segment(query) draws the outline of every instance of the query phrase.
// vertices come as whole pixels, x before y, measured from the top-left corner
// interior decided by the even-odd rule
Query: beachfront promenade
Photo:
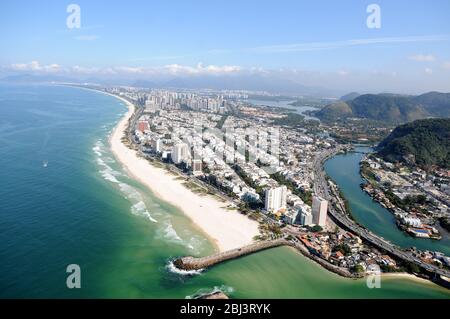
[[[257,252],[263,250],[284,245],[293,246],[293,243],[287,240],[283,239],[275,239],[277,240],[263,241],[257,242],[243,247],[234,249],[220,253],[214,254],[209,256],[196,258],[191,256],[178,258],[174,261],[174,265],[178,268],[184,270],[197,270],[207,268],[222,262],[229,260],[234,259]]]

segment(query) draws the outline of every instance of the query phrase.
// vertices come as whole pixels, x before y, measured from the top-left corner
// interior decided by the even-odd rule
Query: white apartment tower
[[[300,224],[304,226],[308,226],[312,224],[313,224],[313,217],[311,213],[310,209],[301,209],[299,210],[300,216]]]
[[[179,164],[184,161],[187,161],[190,157],[190,150],[189,146],[185,143],[180,143],[173,146],[172,152],[171,157],[172,155],[172,160],[175,164]]]
[[[265,208],[267,212],[276,212],[280,210],[281,209],[286,208],[287,192],[287,187],[285,186],[280,186],[280,187],[268,189],[265,193]]]
[[[328,201],[318,196],[313,196],[312,207],[312,209],[313,223],[322,227],[326,225],[327,214],[328,206]]]
[[[155,152],[160,153],[162,150],[162,140],[158,138],[152,140],[152,147]]]

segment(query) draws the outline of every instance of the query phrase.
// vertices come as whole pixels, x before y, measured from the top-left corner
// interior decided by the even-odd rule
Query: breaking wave
[[[139,201],[139,202],[133,205],[132,204],[131,210],[133,214],[146,217],[148,219],[151,221],[156,223],[157,221],[152,217],[145,204],[143,201]]]
[[[103,156],[105,152],[104,149],[104,145],[101,141],[97,141],[92,149],[97,156],[97,164],[103,168],[99,171],[103,178],[108,181],[118,185],[119,188],[124,197],[130,201],[132,205],[130,209],[132,214],[144,217],[151,221],[156,223],[158,221],[153,218],[151,214],[148,210],[141,194],[133,187],[126,183],[119,181],[117,177],[124,175],[120,172],[115,170],[110,166],[106,163],[116,163],[111,157]]]
[[[172,260],[166,265],[166,269],[170,272],[180,275],[187,276],[192,276],[201,274],[201,272],[205,269],[193,270],[182,270],[176,267],[174,263],[174,260]]]

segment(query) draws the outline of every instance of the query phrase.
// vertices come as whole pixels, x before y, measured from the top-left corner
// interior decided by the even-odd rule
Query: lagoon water
[[[416,247],[422,250],[440,251],[450,257],[450,238],[444,236],[442,240],[422,239],[412,237],[398,228],[395,223],[395,218],[393,214],[379,204],[372,200],[372,198],[360,188],[360,184],[364,182],[359,172],[359,164],[364,154],[372,150],[367,147],[358,147],[355,152],[350,152],[346,154],[337,155],[325,163],[325,171],[339,186],[345,197],[349,202],[353,217],[361,224],[381,236],[395,244],[403,248]]]
[[[380,298],[450,298],[449,291],[433,284],[393,278],[383,279],[381,289],[368,289],[364,280],[351,280],[338,277],[288,248],[276,248],[222,264],[200,274],[188,275],[175,272],[169,267],[172,257],[183,255],[204,255],[212,252],[213,248],[206,238],[179,210],[160,200],[140,184],[129,178],[109,150],[108,137],[111,130],[126,110],[122,102],[103,94],[71,87],[35,85],[0,85],[0,298],[187,298],[219,288],[234,298]],[[77,263],[81,269],[81,289],[66,288],[66,266]]]
[[[295,100],[270,100],[250,99],[246,99],[245,102],[252,104],[256,106],[268,106],[273,107],[290,109],[292,113],[293,112],[298,114],[303,115],[306,120],[315,120],[319,121],[319,119],[315,117],[305,114],[305,112],[318,110],[317,108],[310,106],[295,106],[289,105],[292,103],[297,101]]]

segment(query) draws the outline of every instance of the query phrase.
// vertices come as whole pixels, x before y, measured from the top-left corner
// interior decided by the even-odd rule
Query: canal
[[[395,223],[395,218],[393,214],[375,201],[359,187],[365,181],[361,176],[359,170],[359,164],[365,154],[373,150],[368,147],[357,147],[355,151],[337,155],[325,162],[324,168],[328,176],[338,185],[349,204],[354,219],[359,223],[376,234],[403,248],[415,247],[422,250],[439,251],[450,257],[450,240],[447,236],[443,236],[443,240],[419,239],[412,237],[399,229]]]

